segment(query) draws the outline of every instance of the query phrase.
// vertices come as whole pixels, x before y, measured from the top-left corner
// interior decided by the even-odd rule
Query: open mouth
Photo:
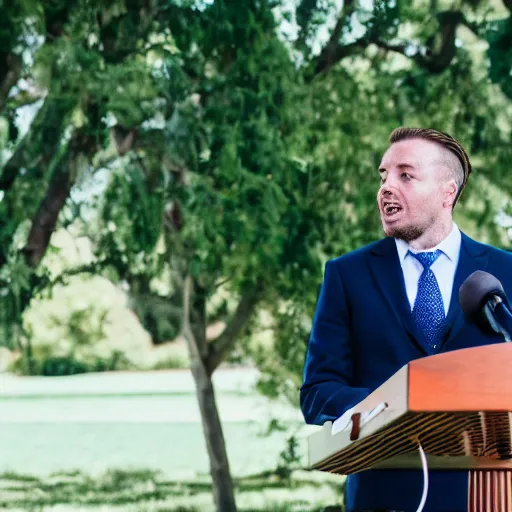
[[[386,217],[392,217],[399,213],[402,209],[398,204],[394,203],[385,202],[383,205],[383,211]]]

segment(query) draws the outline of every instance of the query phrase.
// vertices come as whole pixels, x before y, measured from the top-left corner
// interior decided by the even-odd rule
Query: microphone
[[[496,277],[486,272],[479,270],[470,275],[461,286],[459,290],[459,304],[467,320],[475,324],[482,330],[490,334],[495,333],[502,334],[506,341],[512,341],[512,314],[510,310],[509,302],[501,283]]]

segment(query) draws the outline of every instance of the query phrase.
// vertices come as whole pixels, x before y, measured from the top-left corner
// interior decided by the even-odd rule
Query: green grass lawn
[[[0,509],[12,511],[99,511],[111,511],[208,512],[214,510],[210,480],[207,475],[199,476],[195,480],[175,481],[164,478],[162,474],[149,470],[128,471],[110,470],[95,478],[81,472],[66,472],[56,473],[46,478],[39,478],[27,475],[8,473],[0,474]],[[292,512],[317,512],[341,502],[342,478],[304,471],[295,471],[288,480],[280,478],[274,473],[268,472],[235,480],[237,501],[240,512],[259,511]]]
[[[214,512],[214,508],[206,448],[192,382],[187,381],[187,371],[146,374],[91,375],[73,378],[45,379],[32,378],[10,379],[5,376],[0,391],[0,510],[50,512],[107,511]],[[222,419],[231,470],[234,477],[237,503],[240,511],[316,512],[341,502],[343,478],[322,473],[294,470],[287,479],[287,470],[306,466],[306,432],[295,408],[286,403],[270,401],[253,391],[253,373],[228,371],[217,375],[217,400]],[[292,456],[284,461],[280,454],[288,447],[287,440],[292,435],[298,440]],[[279,420],[280,428],[268,433],[270,420]]]

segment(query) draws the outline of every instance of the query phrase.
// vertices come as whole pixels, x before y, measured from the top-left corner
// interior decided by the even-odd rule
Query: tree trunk
[[[192,372],[195,380],[197,396],[201,415],[203,430],[210,462],[210,470],[212,478],[213,491],[217,512],[233,512],[237,511],[225,442],[220,419],[217,408],[211,375],[206,370],[202,362],[194,361],[192,367]]]
[[[98,142],[93,135],[89,134],[79,128],[73,135],[68,145],[67,150],[55,169],[43,199],[33,219],[26,245],[23,250],[27,264],[33,268],[38,267],[47,250],[52,235],[56,227],[59,215],[69,196],[76,178],[78,157],[83,154],[90,162],[98,148]]]
[[[35,269],[39,264],[46,252],[52,235],[57,223],[57,219],[69,196],[72,184],[69,174],[65,172],[56,172],[51,182],[35,216],[28,236],[27,243],[23,249],[27,264]]]
[[[205,440],[209,457],[214,497],[217,512],[237,512],[225,441],[216,403],[213,385],[211,377],[216,366],[212,364],[206,337],[206,293],[199,283],[189,275],[185,279],[183,291],[183,333],[188,345],[191,363],[191,368],[194,378]],[[236,336],[242,328],[241,314],[237,314],[233,322],[235,325],[228,328],[229,333],[227,337]],[[241,308],[245,313],[246,307],[237,308],[237,313]]]

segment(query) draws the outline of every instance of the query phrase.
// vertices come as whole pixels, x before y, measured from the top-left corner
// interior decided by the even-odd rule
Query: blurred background
[[[343,478],[307,471],[306,440],[314,427],[305,426],[297,403],[306,346],[325,261],[382,237],[375,199],[379,181],[377,168],[390,132],[398,126],[432,127],[453,134],[469,150],[474,172],[455,212],[456,223],[472,237],[505,249],[511,249],[512,4],[509,0],[19,0],[0,4],[0,509],[49,511],[343,511]]]

